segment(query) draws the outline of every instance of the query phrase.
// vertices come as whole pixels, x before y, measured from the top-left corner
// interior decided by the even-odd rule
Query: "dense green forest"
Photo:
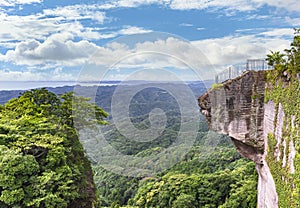
[[[58,96],[44,89],[28,91],[22,94],[19,98],[15,98],[6,103],[4,106],[0,106],[0,207],[79,207],[93,207],[97,204],[96,190],[93,178],[93,174],[90,163],[84,155],[84,151],[73,125],[73,119],[82,119],[92,123],[104,123],[103,118],[108,115],[100,108],[91,104],[87,103],[87,99],[74,97],[72,93],[68,93]],[[76,118],[72,115],[72,103],[79,103],[83,109],[87,106],[94,107],[99,114],[99,120],[87,120],[84,117]]]
[[[17,98],[13,98],[0,108],[0,207],[118,207],[256,207],[256,195],[257,177],[254,164],[240,157],[231,144],[230,138],[209,132],[203,118],[200,123],[198,135],[192,148],[179,163],[169,169],[162,171],[151,177],[131,177],[116,174],[105,169],[92,160],[92,169],[90,163],[80,142],[74,123],[76,119],[85,124],[106,124],[105,118],[109,115],[99,107],[88,102],[88,98],[76,97],[71,93],[57,95],[44,89],[39,89],[24,92]],[[149,143],[139,143],[124,139],[113,124],[108,123],[104,128],[109,130],[108,139],[110,144],[125,154],[134,155],[141,157],[158,153],[173,142],[180,124],[179,119],[180,115],[178,106],[172,97],[161,93],[162,97],[158,98],[154,96],[161,90],[157,88],[150,88],[135,96],[131,111],[132,122],[139,128],[144,128],[148,126],[147,115],[153,107],[160,107],[167,112],[167,128],[159,138]],[[85,117],[73,115],[72,110],[72,105],[82,110],[94,109],[98,112],[97,120],[91,120],[91,112],[84,112]],[[110,99],[105,97],[105,101],[109,105]],[[97,96],[103,98],[103,92]]]
[[[100,196],[100,203],[99,207],[182,207],[237,207],[256,207],[256,198],[257,176],[254,163],[240,157],[233,146],[232,146],[228,137],[224,137],[211,133],[213,135],[207,134],[194,144],[191,150],[182,161],[174,166],[170,169],[158,174],[154,177],[138,178],[122,176],[108,171],[99,166],[94,166],[96,171],[95,180]],[[212,139],[220,140],[218,146],[210,146],[206,143]],[[154,148],[143,151],[149,154],[160,149]]]

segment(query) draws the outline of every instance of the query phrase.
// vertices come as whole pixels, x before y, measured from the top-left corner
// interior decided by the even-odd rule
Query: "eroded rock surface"
[[[274,181],[265,158],[267,153],[266,148],[268,132],[274,132],[274,121],[276,113],[275,105],[271,103],[264,107],[264,97],[266,78],[264,71],[247,71],[239,77],[225,82],[208,91],[199,98],[199,104],[201,111],[206,117],[210,129],[230,136],[239,153],[243,156],[255,162],[259,177],[258,186],[258,207],[278,208],[278,199]]]

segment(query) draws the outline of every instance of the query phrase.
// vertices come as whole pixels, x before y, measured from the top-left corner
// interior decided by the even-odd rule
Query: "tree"
[[[279,51],[273,52],[275,51],[271,51],[270,50],[271,54],[268,54],[266,60],[268,64],[269,65],[274,67],[276,65],[283,64],[285,63],[285,59],[284,58],[285,54],[281,54]]]
[[[194,198],[192,195],[185,194],[181,194],[175,199],[177,200],[173,201],[173,206],[171,207],[176,208],[195,208],[198,206],[195,206],[196,202],[195,196]]]
[[[16,150],[12,150],[5,146],[0,145],[0,193],[1,193],[0,197],[0,201],[9,206],[14,205],[22,205],[22,201],[28,200],[28,193],[30,188],[28,185],[31,181],[35,179],[37,174],[39,171],[39,166],[37,162],[34,157],[35,156],[29,155],[22,155],[22,153]]]
[[[285,72],[285,76],[289,77],[292,75],[294,75],[300,71],[300,31],[299,27],[297,30],[295,27],[294,31],[295,37],[294,35],[293,41],[290,46],[291,46],[290,49],[285,49],[284,52],[286,53],[275,52],[271,51],[271,53],[267,55],[266,61],[268,62],[268,65],[273,66],[275,70],[275,79],[278,77],[282,76],[282,72]]]
[[[287,55],[287,69],[289,73],[294,74],[300,71],[300,29],[294,29],[295,31],[294,33],[295,35],[291,44],[291,48],[290,49],[286,49],[285,51]]]
[[[95,206],[96,202],[96,189],[93,180],[92,170],[90,163],[84,154],[84,150],[80,142],[73,121],[74,117],[71,110],[73,105],[82,106],[81,108],[96,109],[92,111],[99,116],[93,118],[89,118],[92,114],[91,109],[87,115],[80,115],[80,119],[84,122],[90,124],[105,124],[104,118],[108,115],[102,109],[90,103],[84,98],[76,98],[72,93],[68,93],[59,97],[52,93],[44,89],[38,89],[25,92],[18,98],[11,100],[0,109],[0,151],[0,195],[1,207],[10,206],[33,207],[72,207],[89,208]]]

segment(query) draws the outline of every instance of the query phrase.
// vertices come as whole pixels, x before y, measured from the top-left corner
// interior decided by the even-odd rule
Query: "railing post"
[[[215,78],[215,83],[219,83],[218,75],[216,75]]]

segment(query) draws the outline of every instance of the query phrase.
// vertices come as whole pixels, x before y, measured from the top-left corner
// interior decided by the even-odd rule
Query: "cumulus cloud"
[[[291,39],[293,35],[293,30],[289,29],[274,29],[268,31],[250,35],[236,36],[229,36],[221,38],[202,40],[198,41],[194,41],[193,44],[201,50],[208,58],[213,65],[217,68],[219,68],[225,65],[233,64],[238,63],[245,63],[247,59],[256,58],[260,58],[264,59],[269,52],[270,54],[270,50],[277,51],[282,51],[290,46],[290,41],[281,37],[284,36],[289,36]]]
[[[203,55],[192,45],[188,42],[173,37],[169,37],[165,39],[160,39],[153,41],[148,41],[140,42],[136,43],[133,47],[130,47],[124,43],[119,43],[115,42],[107,46],[109,47],[99,47],[97,52],[90,61],[95,63],[98,65],[102,65],[108,67],[112,65],[117,63],[121,67],[131,68],[142,67],[146,68],[171,67],[182,68],[207,66],[209,64]]]
[[[293,30],[290,28],[283,28],[279,29],[273,29],[258,31],[254,34],[248,34],[246,35],[237,33],[235,36],[226,36],[226,37],[193,41],[190,43],[171,37],[164,39],[160,39],[153,41],[148,41],[137,43],[131,49],[128,45],[120,43],[114,43],[105,47],[99,47],[99,48],[96,54],[91,60],[91,61],[109,68],[113,64],[118,63],[118,67],[134,68],[135,67],[153,68],[158,67],[175,67],[179,69],[184,69],[189,67],[202,68],[210,65],[218,67],[230,64],[243,63],[250,58],[265,58],[270,51],[282,51],[286,48],[288,48],[293,35]]]
[[[61,65],[73,66],[82,64],[97,50],[101,51],[99,46],[87,40],[74,41],[74,37],[78,37],[78,33],[75,35],[73,31],[82,26],[79,25],[71,25],[64,31],[50,35],[44,40],[39,40],[33,37],[29,38],[20,37],[18,42],[11,45],[11,49],[4,54],[0,54],[0,60],[8,62],[9,61],[14,63],[18,65],[26,65],[31,66],[39,64],[47,64],[51,63]],[[142,34],[151,32],[151,30],[147,30],[140,27],[132,26],[125,26],[118,31],[111,33],[100,35],[102,39],[103,38],[113,38],[119,35]],[[110,48],[105,48],[103,52],[109,56],[106,61],[115,55],[120,56],[119,52],[114,51],[112,52]],[[19,37],[11,37],[12,40]]]
[[[8,15],[0,11],[0,44],[5,44],[10,43],[11,46],[15,46],[11,43],[17,44],[18,42],[33,39],[41,41],[46,39],[50,35],[58,32],[59,31],[63,33],[70,33],[75,36],[89,40],[94,39],[100,38],[100,35],[96,28],[85,27],[78,21],[68,21],[63,17],[58,16],[50,17],[46,17],[45,14],[39,14],[23,16],[12,15]]]
[[[84,71],[82,75],[84,79],[93,78],[100,74],[104,74],[106,70],[110,70],[114,71],[113,75],[115,76],[119,75],[124,78],[124,70],[128,75],[132,76],[133,71],[140,70],[152,71],[156,69],[166,70],[170,69],[174,72],[179,73],[180,78],[187,75],[190,77],[201,76],[204,80],[204,77],[208,78],[212,76],[213,73],[211,65],[205,56],[194,46],[188,42],[174,37],[167,37],[169,38],[164,38],[153,40],[132,43],[133,40],[129,38],[122,42],[114,42],[105,47],[99,47],[98,51],[93,55]],[[162,73],[158,73],[151,76],[149,74],[148,78],[158,77],[156,80],[161,79],[160,74]],[[150,33],[150,37],[154,37]]]
[[[195,41],[190,43],[173,37],[139,42],[131,42],[129,37],[129,42],[113,42],[105,46],[96,46],[95,44],[82,40],[77,42],[73,40],[73,35],[69,33],[52,35],[44,41],[30,40],[20,42],[14,50],[10,50],[4,55],[0,56],[0,60],[5,61],[11,61],[20,64],[31,66],[35,66],[39,64],[45,64],[54,63],[54,66],[82,66],[88,60],[88,65],[95,66],[89,69],[90,71],[83,75],[85,81],[94,80],[97,76],[98,70],[114,70],[114,72],[108,75],[111,79],[114,78],[126,77],[126,73],[133,69],[174,69],[182,71],[180,76],[193,77],[188,74],[191,70],[201,75],[201,78],[211,78],[216,71],[223,69],[223,66],[238,63],[245,63],[248,58],[264,58],[268,54],[270,50],[279,51],[289,47],[290,41],[283,38],[288,36],[291,40],[293,36],[293,30],[286,28],[257,32],[256,34],[244,35],[228,36],[221,38],[210,39]],[[1,72],[4,78],[9,76],[20,79],[19,75],[26,78],[30,78],[32,72],[11,72]],[[59,71],[56,75],[52,73],[52,77],[70,78],[69,75],[64,76],[63,72]],[[46,74],[38,72],[42,77]]]
[[[10,50],[4,55],[0,56],[0,60],[5,61],[9,61],[14,63],[18,65],[27,65],[31,66],[33,65],[49,63],[50,62],[69,66],[83,64],[88,57],[96,51],[98,47],[96,45],[85,40],[74,42],[72,34],[68,33],[59,33],[49,36],[44,42],[40,42],[36,40],[26,40],[21,42],[17,44],[14,50]]]
[[[264,58],[268,54],[270,50],[281,51],[289,46],[290,41],[282,38],[283,36],[292,38],[294,30],[282,28],[261,32],[257,34],[246,35],[228,36],[221,38],[194,41],[190,43],[173,37],[152,41],[136,42],[133,46],[130,42],[115,42],[111,43],[106,46],[98,46],[85,40],[75,42],[71,33],[52,35],[42,42],[35,40],[20,41],[14,50],[10,50],[4,55],[0,56],[0,60],[13,62],[20,65],[25,65],[32,66],[52,63],[56,66],[78,66],[82,65],[89,60],[89,63],[104,67],[106,69],[111,67],[116,70],[120,70],[138,68],[171,68],[183,70],[192,69],[206,73],[203,69],[211,70],[225,65],[237,63],[243,63],[250,58]]]
[[[138,34],[152,32],[141,27],[127,25],[118,30],[107,33],[100,28],[84,25],[79,21],[88,19],[96,21],[101,24],[105,21],[106,17],[104,12],[97,11],[99,6],[91,5],[74,5],[72,6],[60,7],[53,9],[49,9],[43,10],[43,12],[32,15],[24,15],[20,16],[16,15],[9,15],[2,11],[0,11],[0,45],[5,47],[14,48],[18,42],[32,40],[44,41],[52,34],[59,32],[64,33],[70,33],[74,36],[82,39],[91,40],[95,40],[113,38],[119,35]]]

